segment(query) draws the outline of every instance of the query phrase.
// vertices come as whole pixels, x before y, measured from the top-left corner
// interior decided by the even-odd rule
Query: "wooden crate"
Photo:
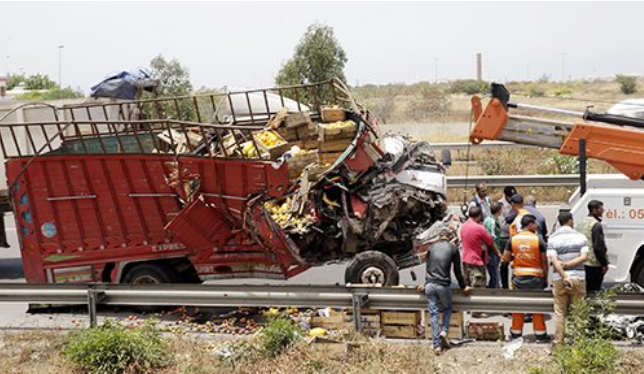
[[[294,113],[290,113],[285,117],[284,125],[288,128],[295,128],[307,125],[311,123],[310,112],[296,112]]]
[[[352,141],[352,139],[339,139],[341,140],[324,141],[320,141],[318,148],[321,152],[343,152],[348,148]]]
[[[283,126],[276,129],[276,130],[282,137],[288,141],[307,140],[318,140],[319,136],[319,130],[317,124],[313,123],[308,123],[307,125],[298,127],[285,127]]]
[[[410,325],[417,326],[421,320],[420,312],[401,312],[381,311],[381,321],[383,325]]]
[[[322,107],[321,112],[321,117],[323,122],[331,122],[346,121],[346,114],[345,110],[341,108],[331,107]]]
[[[256,131],[252,134],[256,144],[259,149],[260,153],[268,154],[271,159],[275,159],[279,157],[290,148],[290,144],[276,132],[272,130],[261,130],[264,131],[273,131],[279,139],[285,143],[280,144],[270,147],[264,144],[257,136],[261,131]]]
[[[287,160],[288,170],[288,179],[295,179],[299,177],[304,169],[309,165],[319,162],[319,155],[317,150],[313,151],[309,151],[305,154],[301,152],[297,154],[291,158]]]
[[[450,325],[448,337],[450,339],[462,339],[465,337],[464,326],[464,317],[463,312],[453,312],[450,319]],[[432,332],[429,314],[428,312],[424,312],[424,320],[423,324],[425,328],[425,337],[428,339],[432,339]],[[439,314],[439,323],[442,327],[442,314]]]
[[[502,322],[469,322],[467,325],[467,337],[472,339],[488,341],[493,341],[504,340],[505,336],[504,331],[504,326]]]
[[[305,140],[299,140],[291,142],[290,144],[295,145],[296,145],[302,149],[311,150],[317,150],[319,147],[319,142],[316,137],[315,139]]]
[[[352,139],[356,136],[357,130],[357,126],[355,122],[351,121],[343,121],[345,122],[340,122],[321,124],[319,126],[320,141],[328,141],[342,139]]]
[[[405,325],[381,325],[381,335],[388,338],[393,338],[414,339],[418,338],[417,326]]]
[[[343,152],[320,152],[319,154],[320,160],[320,164],[324,165],[329,164],[333,164],[340,156]]]
[[[323,328],[327,330],[348,330],[353,328],[352,322],[345,321],[345,317],[341,315],[331,315],[333,316],[325,317],[313,316],[309,322],[311,328],[319,327]]]

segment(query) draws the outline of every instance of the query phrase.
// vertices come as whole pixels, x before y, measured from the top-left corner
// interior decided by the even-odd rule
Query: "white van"
[[[627,282],[632,281],[644,286],[644,181],[633,181],[622,175],[616,174],[609,174],[605,175],[589,175],[587,182],[587,192],[581,197],[579,188],[575,191],[569,200],[570,211],[573,215],[575,223],[580,222],[588,213],[587,205],[592,200],[599,200],[603,202],[605,211],[602,223],[608,250],[609,270],[605,277],[605,282]]]

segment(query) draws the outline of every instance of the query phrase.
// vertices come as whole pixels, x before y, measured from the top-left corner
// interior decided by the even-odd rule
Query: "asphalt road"
[[[24,303],[16,303],[14,304],[2,304],[2,312],[0,316],[0,329],[57,329],[62,328],[66,329],[87,326],[88,322],[86,314],[81,311],[60,313],[34,314],[27,313],[28,305]],[[279,284],[344,284],[344,274],[345,264],[334,264],[311,269],[295,277],[285,281],[258,279],[247,279],[212,281],[208,283]],[[11,247],[7,249],[0,249],[0,282],[25,282],[24,275],[22,268],[19,249],[14,220],[12,214],[6,214],[4,219],[9,242]],[[400,277],[401,284],[414,285],[420,284],[424,273],[423,264],[414,268],[403,270]],[[540,208],[544,214],[550,226],[557,214],[558,205],[547,205]],[[125,317],[132,313],[131,311],[116,312],[112,311],[105,313],[101,313],[101,318],[110,317]],[[509,319],[499,316],[480,321],[504,322],[507,331],[509,327]],[[411,275],[412,270],[418,275],[418,281],[413,281]],[[526,334],[531,332],[531,324],[526,324]],[[549,330],[553,331],[554,326],[549,326]]]

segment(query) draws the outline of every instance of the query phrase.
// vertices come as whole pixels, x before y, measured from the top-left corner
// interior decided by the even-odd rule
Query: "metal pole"
[[[59,77],[58,82],[59,88],[63,89],[62,88],[62,50],[64,47],[64,45],[60,45],[58,46],[59,68]]]
[[[586,181],[587,164],[586,145],[586,140],[582,137],[579,141],[579,163],[580,185],[580,195],[583,196],[586,192],[587,188]]]
[[[97,326],[97,295],[98,291],[90,287],[88,290],[88,312],[90,324],[90,328],[93,328]]]

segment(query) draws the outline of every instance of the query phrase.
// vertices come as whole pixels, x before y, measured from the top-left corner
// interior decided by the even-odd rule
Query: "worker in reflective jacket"
[[[513,276],[512,281],[512,289],[521,290],[541,290],[545,288],[548,274],[548,264],[546,258],[546,245],[543,239],[538,236],[536,218],[530,214],[525,214],[521,219],[521,231],[512,237],[505,249],[502,260],[505,264],[512,261]],[[533,314],[533,328],[538,342],[548,342],[549,338],[547,334],[544,314]],[[525,313],[512,313],[511,339],[516,339],[522,337]]]
[[[512,214],[506,217],[506,221],[509,225],[509,231],[510,237],[517,235],[522,229],[522,225],[521,223],[522,217],[530,213],[524,206],[524,200],[522,196],[518,194],[514,194],[510,199],[510,201],[512,208]]]

